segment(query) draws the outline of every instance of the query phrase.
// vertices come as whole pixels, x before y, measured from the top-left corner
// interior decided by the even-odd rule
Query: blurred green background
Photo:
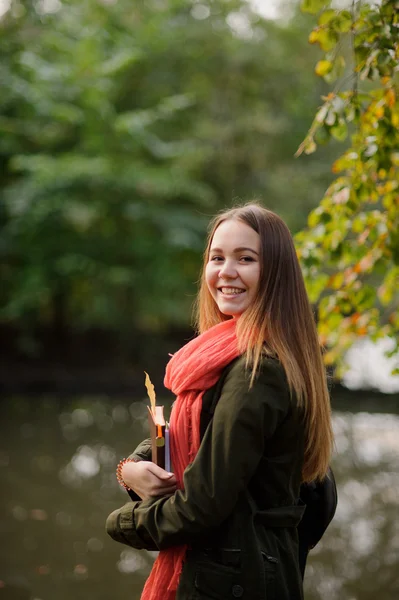
[[[318,52],[306,42],[313,18],[304,16],[296,5],[287,5],[286,14],[295,14],[280,21],[263,19],[246,0],[216,1],[203,4],[186,0],[106,0],[13,2],[1,20],[2,79],[0,141],[2,212],[2,318],[22,325],[26,334],[38,326],[81,332],[94,327],[123,334],[129,328],[157,331],[176,325],[188,325],[207,224],[214,212],[235,202],[257,198],[280,213],[294,232],[305,225],[308,213],[317,204],[331,178],[330,168],[334,147],[315,157],[293,158],[327,86],[312,73]]]
[[[331,144],[311,156],[293,158],[328,87],[313,73],[319,52],[306,41],[315,19],[300,12],[298,2],[249,2],[242,0],[10,0],[0,0],[0,275],[0,345],[4,359],[0,368],[1,413],[0,444],[1,509],[0,599],[59,600],[70,598],[138,598],[153,556],[119,546],[106,537],[103,526],[108,513],[126,500],[114,477],[115,466],[146,434],[143,370],[148,370],[162,398],[162,374],[169,355],[191,336],[190,313],[196,291],[206,227],[212,214],[237,202],[258,199],[285,219],[294,233],[301,229],[332,179],[330,164],[342,150]],[[398,451],[399,395],[385,397],[376,393],[351,393],[336,385],[332,391],[337,447],[334,460],[340,495],[338,514],[320,546],[312,554],[305,583],[308,600],[389,600],[399,598],[398,478],[394,461]]]

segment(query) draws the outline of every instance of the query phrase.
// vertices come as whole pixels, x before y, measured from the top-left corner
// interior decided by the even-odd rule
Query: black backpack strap
[[[315,547],[322,537],[335,514],[338,500],[335,478],[332,469],[329,467],[327,475],[323,480],[302,484],[300,490],[300,503],[307,505],[301,521],[298,526],[299,548],[300,567],[303,576],[306,564],[307,555],[310,550]]]

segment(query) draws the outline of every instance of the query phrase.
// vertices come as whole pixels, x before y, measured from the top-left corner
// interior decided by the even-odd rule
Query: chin
[[[223,309],[222,307],[218,306],[219,310],[223,315],[232,317],[233,318],[237,318],[243,313],[245,309],[243,310],[236,309],[236,310],[227,308]]]

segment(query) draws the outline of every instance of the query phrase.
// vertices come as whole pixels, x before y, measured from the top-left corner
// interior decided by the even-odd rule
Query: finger
[[[175,475],[172,473],[170,477],[159,480],[162,482],[162,485],[166,485],[170,486],[178,484],[177,483],[177,481]]]
[[[168,489],[172,489],[170,488],[176,489],[177,487],[176,483],[171,483],[163,481],[159,484],[155,486],[157,489],[161,489],[163,490]]]
[[[149,470],[160,479],[163,480],[170,480],[173,476],[174,478],[174,474],[166,471],[154,463],[150,463],[150,465]]]

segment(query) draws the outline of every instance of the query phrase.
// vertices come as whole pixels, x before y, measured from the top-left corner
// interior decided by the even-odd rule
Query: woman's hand
[[[123,465],[121,475],[123,480],[143,501],[151,497],[172,494],[177,488],[175,475],[166,471],[158,466],[154,463],[149,461],[142,461],[138,462],[128,462]]]

